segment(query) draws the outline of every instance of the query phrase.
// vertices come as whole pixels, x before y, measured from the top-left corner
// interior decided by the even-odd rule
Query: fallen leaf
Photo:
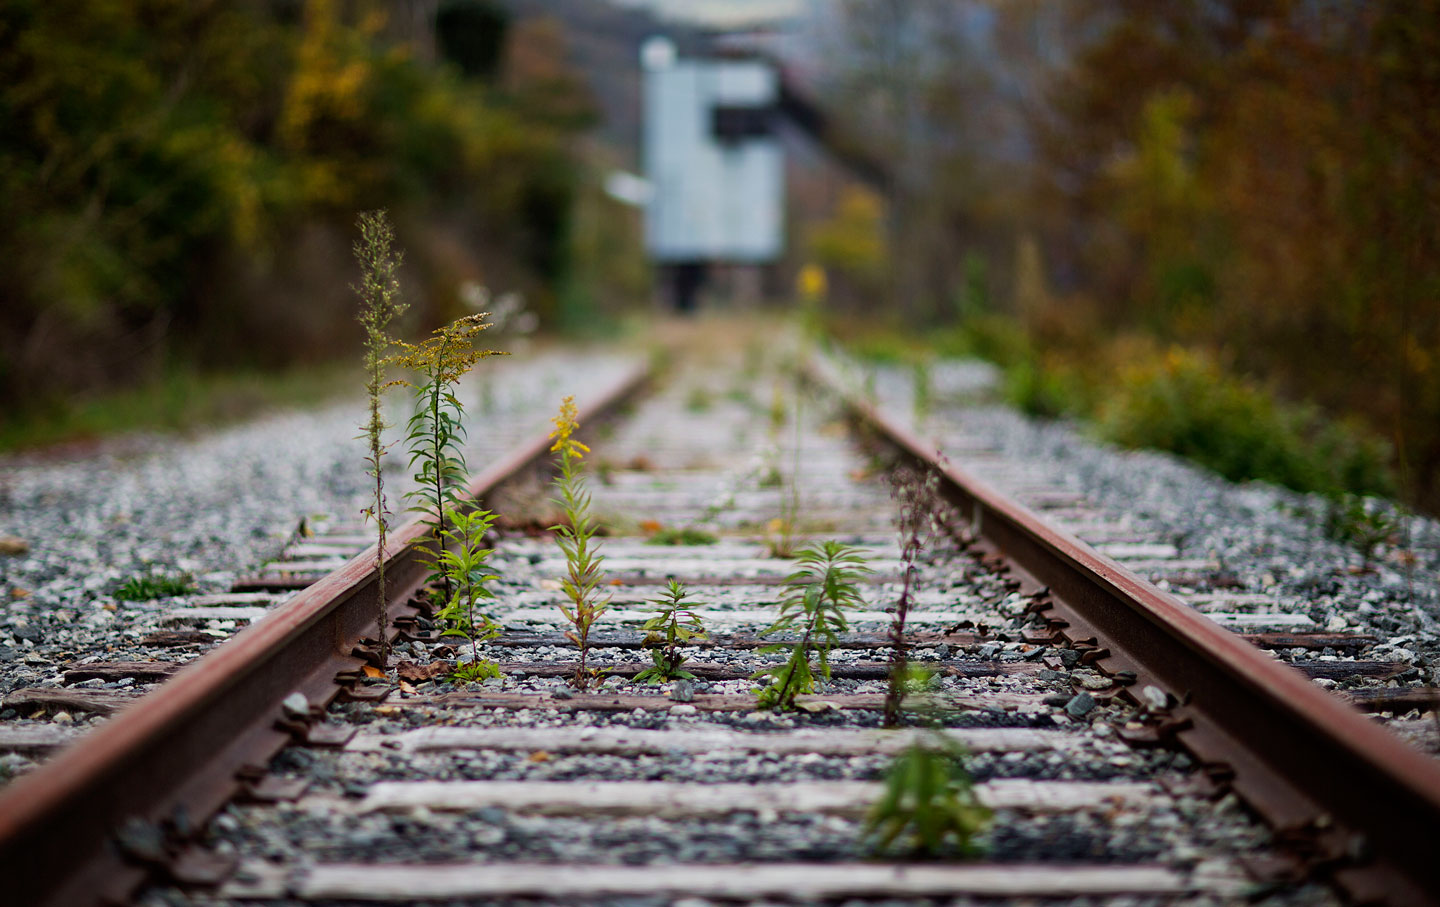
[[[416,688],[405,680],[400,680],[398,685],[400,690],[404,693],[413,694],[417,692]]]
[[[640,522],[640,527],[644,532],[651,533],[656,533],[664,529],[663,525],[660,521],[652,519],[647,519]]]
[[[395,717],[402,713],[399,707],[391,705],[382,705],[374,708],[374,714],[381,717]]]
[[[369,665],[365,665],[363,670],[366,677],[374,679],[380,679],[386,676],[384,671]]]
[[[451,669],[450,663],[445,661],[437,661],[423,665],[407,660],[396,665],[396,673],[402,682],[420,683],[428,681],[448,673]]]
[[[21,538],[12,536],[0,536],[0,554],[7,555],[18,556],[27,554],[30,548],[29,543],[25,540]]]
[[[527,760],[534,763],[548,762],[552,758],[548,752],[542,750],[531,752]]]
[[[620,586],[624,584],[622,579],[617,578],[609,580],[609,584],[613,586]]]

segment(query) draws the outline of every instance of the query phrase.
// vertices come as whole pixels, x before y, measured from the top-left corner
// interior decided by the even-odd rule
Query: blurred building
[[[783,253],[784,159],[775,131],[780,89],[775,67],[756,58],[681,59],[667,38],[651,38],[642,49],[644,111],[643,160],[650,191],[646,208],[646,246],[649,257],[661,270],[662,283],[677,310],[692,310],[708,272],[721,265],[735,278],[752,271],[750,283],[759,289],[761,269],[776,262]]]

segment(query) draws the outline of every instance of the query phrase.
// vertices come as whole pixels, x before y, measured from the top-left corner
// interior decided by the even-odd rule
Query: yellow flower
[[[585,445],[571,437],[578,428],[577,411],[572,394],[562,400],[560,412],[552,421],[557,428],[548,436],[556,440],[549,451],[572,456],[579,459],[591,450]]]
[[[806,265],[801,269],[798,280],[799,288],[802,298],[809,299],[821,299],[826,295],[828,281],[824,269],[812,263]]]

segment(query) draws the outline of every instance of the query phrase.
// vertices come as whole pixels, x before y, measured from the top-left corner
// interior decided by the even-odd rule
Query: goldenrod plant
[[[423,383],[410,385],[415,391],[415,410],[407,425],[409,461],[417,487],[404,495],[410,503],[408,510],[427,514],[433,540],[446,539],[450,517],[447,513],[458,505],[467,471],[461,447],[466,434],[463,423],[464,407],[455,392],[455,385],[481,359],[495,355],[497,351],[476,349],[474,339],[491,325],[485,323],[486,312],[463,317],[437,330],[419,345],[400,342],[401,352],[393,358],[395,364],[423,376]],[[442,602],[450,602],[453,588],[447,571],[440,569],[436,556],[427,552],[421,556],[432,568],[432,580],[442,584]]]
[[[469,665],[461,665],[452,676],[456,680],[471,681],[500,676],[499,667],[494,663],[479,658],[479,643],[495,638],[500,629],[489,616],[476,611],[477,601],[493,599],[494,595],[487,585],[498,578],[488,563],[494,549],[485,547],[485,536],[495,521],[497,515],[481,509],[455,509],[450,516],[451,527],[445,531],[436,564],[453,593],[449,595],[438,615],[447,625],[441,635],[456,635],[469,639],[472,649],[472,660]]]
[[[878,852],[896,847],[910,854],[935,857],[948,854],[973,855],[979,851],[973,839],[990,821],[992,813],[976,799],[971,778],[964,764],[965,751],[957,742],[937,732],[920,739],[896,757],[886,776],[883,794],[868,813],[864,832]]]
[[[559,473],[554,482],[560,496],[556,501],[562,508],[564,521],[551,527],[566,558],[567,572],[560,582],[569,604],[563,602],[558,606],[574,629],[565,633],[579,648],[579,664],[572,684],[578,689],[585,689],[593,678],[587,667],[588,639],[591,628],[609,606],[609,599],[601,595],[603,557],[595,541],[599,527],[590,510],[591,497],[586,488],[581,462],[589,448],[574,437],[579,426],[573,396],[566,396],[554,421],[556,428],[550,437],[555,439],[550,451],[558,454]]]
[[[681,647],[707,637],[699,616],[689,609],[694,606],[685,600],[691,595],[680,582],[672,578],[663,594],[650,602],[656,615],[643,624],[642,629],[646,634],[642,644],[649,650],[654,665],[638,673],[634,678],[637,682],[660,683],[680,679],[695,679],[695,675],[681,667],[687,658],[681,651]]]
[[[368,473],[374,480],[374,497],[364,514],[376,521],[377,531],[376,567],[377,637],[382,664],[387,663],[389,654],[388,611],[384,571],[388,520],[384,490],[382,461],[386,448],[383,437],[386,426],[382,411],[382,393],[388,387],[387,366],[393,341],[388,332],[390,323],[407,308],[401,300],[398,273],[403,255],[392,248],[395,236],[384,209],[361,214],[358,220],[361,238],[353,248],[361,268],[361,284],[352,287],[360,299],[359,321],[365,332],[364,356],[369,415],[362,427],[368,446],[367,458]]]
[[[785,663],[760,670],[751,675],[752,679],[769,678],[768,684],[755,690],[760,708],[782,710],[793,709],[797,695],[814,693],[816,669],[810,665],[811,652],[816,655],[820,677],[830,678],[829,651],[838,641],[838,634],[848,630],[845,610],[865,605],[858,587],[859,578],[871,572],[859,550],[836,541],[828,540],[801,551],[797,557],[798,569],[785,580],[787,591],[781,602],[781,614],[762,635],[784,632],[800,634]],[[766,654],[784,651],[785,644],[775,644],[760,649]]]

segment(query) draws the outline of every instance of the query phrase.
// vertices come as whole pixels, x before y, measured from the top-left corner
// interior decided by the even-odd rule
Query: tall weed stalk
[[[463,405],[455,393],[455,384],[481,359],[497,354],[492,350],[475,349],[474,338],[491,325],[485,324],[486,313],[465,316],[433,332],[432,336],[418,345],[401,342],[402,351],[393,362],[425,377],[421,385],[410,384],[415,393],[415,410],[407,425],[407,444],[416,488],[405,495],[410,504],[409,510],[427,515],[434,541],[447,538],[451,511],[459,504],[467,471],[461,447],[466,435]],[[437,555],[428,552],[421,557],[432,569],[431,580],[442,584],[442,602],[450,603],[453,585],[448,571],[441,569]]]
[[[907,677],[908,647],[905,636],[906,624],[911,605],[917,568],[916,563],[935,527],[934,509],[938,499],[938,477],[932,469],[917,470],[907,466],[900,466],[890,475],[891,495],[898,506],[895,521],[901,547],[902,573],[902,592],[893,609],[889,635],[891,646],[889,683],[884,710],[884,722],[888,728],[899,724]]]
[[[382,464],[386,448],[383,437],[386,426],[382,412],[382,393],[388,386],[386,368],[393,341],[388,332],[390,323],[408,307],[400,300],[400,287],[397,274],[403,254],[393,249],[393,231],[384,209],[361,214],[358,220],[361,237],[353,248],[361,268],[361,284],[352,287],[360,299],[359,321],[365,332],[364,358],[369,412],[366,422],[361,426],[368,444],[367,473],[374,479],[374,497],[364,514],[375,519],[377,530],[376,568],[377,580],[377,635],[382,665],[388,662],[389,653],[387,593],[385,579],[385,554],[388,525]]]

